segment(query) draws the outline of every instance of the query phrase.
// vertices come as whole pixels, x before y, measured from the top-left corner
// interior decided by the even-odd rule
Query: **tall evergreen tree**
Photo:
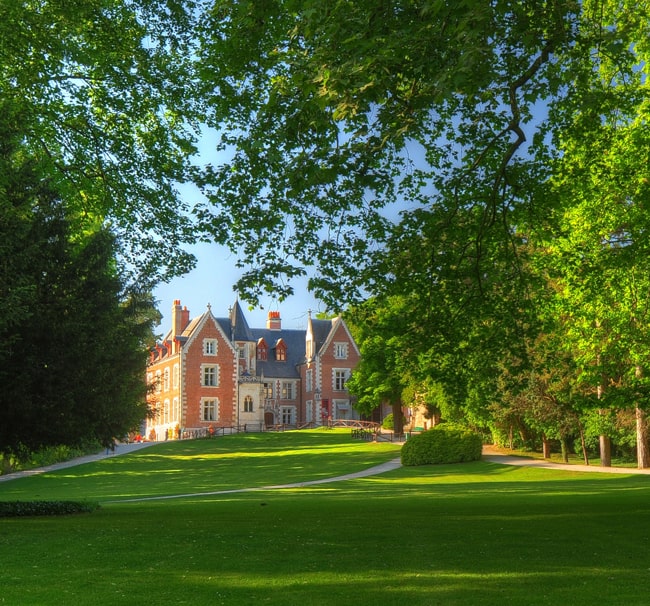
[[[117,272],[115,238],[106,228],[84,233],[39,167],[16,142],[17,138],[5,124],[0,162],[0,239],[2,250],[0,269],[0,292],[3,296],[4,312],[0,320],[0,416],[0,449],[5,455],[56,444],[78,444],[85,441],[100,441],[105,444],[137,427],[146,414],[144,376],[147,352],[156,318],[151,297],[127,292]]]

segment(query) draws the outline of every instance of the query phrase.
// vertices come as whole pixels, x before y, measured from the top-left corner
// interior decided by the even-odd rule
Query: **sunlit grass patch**
[[[32,478],[0,485],[1,500],[13,484],[32,497],[65,483],[65,491],[78,497],[89,489],[119,496],[117,503],[106,503],[91,516],[0,520],[1,598],[10,604],[46,606],[71,602],[78,606],[113,604],[224,604],[292,606],[378,603],[393,606],[540,604],[645,604],[649,569],[650,485],[647,476],[566,473],[562,471],[516,468],[481,462],[454,465],[401,468],[383,475],[309,487],[209,495],[200,494],[204,486],[214,481],[214,467],[200,464],[201,457],[215,457],[228,442],[181,445],[183,459],[175,458],[175,445],[166,444],[141,451],[148,457],[127,456],[116,466],[87,466],[65,470],[65,477]],[[328,472],[347,473],[397,456],[398,449],[379,450],[368,444],[349,442],[349,436],[323,433],[321,439],[296,435],[298,449],[291,445],[292,435],[268,439],[269,457],[256,456],[265,449],[263,436],[251,441],[253,456],[246,457],[244,440],[232,440],[239,457],[224,457],[221,482],[231,491],[246,482],[285,483],[293,470],[278,471],[278,448],[284,439],[288,450],[304,452],[286,457],[302,479],[315,479]],[[119,502],[120,495],[146,490],[153,494],[200,493],[192,497],[144,502]],[[311,442],[315,449],[301,448]]]

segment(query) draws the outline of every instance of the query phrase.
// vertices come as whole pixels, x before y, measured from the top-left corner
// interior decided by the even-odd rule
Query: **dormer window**
[[[268,360],[268,348],[265,341],[262,337],[257,344],[257,360],[264,361]]]
[[[287,354],[287,350],[286,345],[281,338],[277,343],[275,348],[276,356],[276,361],[286,361]]]

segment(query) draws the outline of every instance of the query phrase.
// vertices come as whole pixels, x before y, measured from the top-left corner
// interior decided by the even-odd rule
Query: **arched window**
[[[248,395],[247,395],[244,400],[244,412],[249,412],[247,413],[253,412],[253,400],[252,396]]]

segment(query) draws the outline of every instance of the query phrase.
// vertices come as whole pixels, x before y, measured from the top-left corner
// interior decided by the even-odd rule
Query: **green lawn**
[[[0,605],[216,604],[331,605],[357,604],[422,605],[647,604],[650,598],[650,477],[569,472],[503,466],[480,462],[458,465],[403,468],[384,475],[294,489],[233,493],[139,502],[109,502],[138,496],[175,495],[307,480],[356,471],[398,456],[397,445],[351,442],[348,432],[324,431],[240,436],[154,446],[130,455],[40,476],[0,484],[0,499],[88,498],[104,502],[96,513],[70,517],[0,519]]]

